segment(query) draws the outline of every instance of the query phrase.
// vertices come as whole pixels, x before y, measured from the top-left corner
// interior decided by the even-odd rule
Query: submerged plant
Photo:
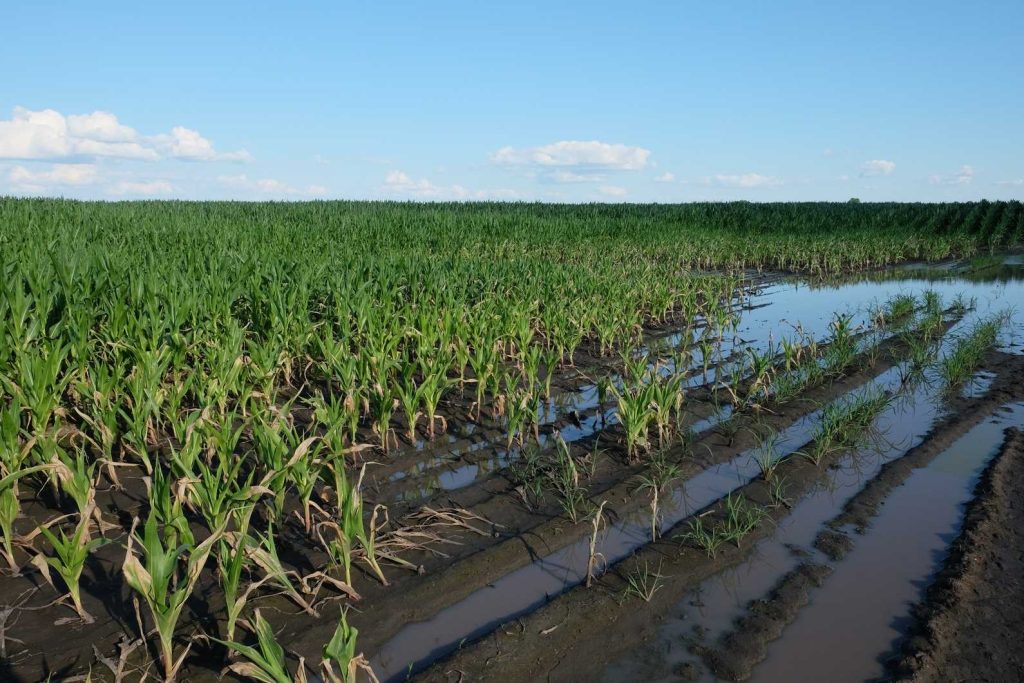
[[[821,419],[815,432],[811,449],[800,454],[810,459],[815,465],[820,465],[826,456],[837,451],[852,447],[863,440],[867,436],[869,428],[880,413],[892,403],[894,397],[880,388],[875,387],[860,393],[850,399],[833,401],[824,407]]]
[[[1008,314],[998,314],[979,321],[968,333],[957,340],[953,348],[942,357],[939,369],[946,386],[950,388],[960,386],[971,376],[980,365],[985,355],[995,346],[1000,332],[1008,318]]]

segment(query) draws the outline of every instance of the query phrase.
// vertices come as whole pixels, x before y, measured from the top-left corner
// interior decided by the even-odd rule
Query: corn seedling
[[[590,537],[588,559],[586,587],[590,588],[594,579],[596,578],[596,573],[599,563],[604,563],[604,557],[601,553],[597,552],[597,538],[601,525],[605,522],[603,512],[605,506],[608,502],[603,500],[598,507],[591,518],[592,532]]]
[[[662,451],[651,459],[651,464],[647,472],[639,478],[639,491],[648,491],[651,498],[650,506],[651,510],[651,522],[650,526],[652,542],[656,541],[658,536],[659,506],[660,496],[671,483],[682,476],[682,470],[678,464],[669,462]]]
[[[831,402],[823,408],[821,419],[814,434],[812,447],[809,451],[800,453],[817,465],[821,464],[825,457],[835,452],[852,447],[865,438],[871,425],[880,413],[893,402],[893,398],[883,390],[876,388],[862,392],[851,399],[843,399]]]
[[[90,623],[94,620],[85,609],[81,601],[80,578],[86,561],[91,552],[110,541],[103,538],[91,539],[89,530],[92,505],[91,501],[82,513],[73,533],[69,538],[59,526],[56,534],[44,526],[39,527],[39,531],[50,543],[54,551],[54,556],[35,555],[32,562],[41,572],[50,584],[53,585],[49,570],[51,568],[58,573],[66,587],[75,611],[84,622]]]
[[[271,626],[257,609],[254,614],[252,629],[257,639],[257,643],[255,647],[228,640],[216,640],[243,657],[248,661],[231,663],[228,668],[233,672],[248,679],[268,683],[295,683],[306,680],[303,661],[299,661],[299,673],[293,679],[287,664],[284,650],[277,641]]]
[[[207,539],[198,545],[184,544],[177,547],[165,547],[161,537],[156,516],[150,513],[144,526],[141,538],[135,534],[135,524],[130,532],[123,568],[123,573],[128,584],[143,600],[148,608],[158,634],[160,656],[165,681],[173,681],[191,646],[187,646],[179,656],[175,658],[174,645],[174,633],[186,601],[193,591],[210,554],[223,533],[223,527],[216,528]],[[184,572],[178,567],[181,559],[185,562]],[[136,554],[136,545],[142,557],[142,563]]]
[[[379,683],[366,657],[362,653],[356,654],[358,630],[347,623],[346,608],[341,608],[338,625],[331,639],[322,648],[321,669],[325,683],[357,683],[361,672],[368,683]]]
[[[636,566],[626,577],[627,585],[624,593],[625,597],[635,597],[649,603],[657,592],[663,587],[665,576],[661,574],[661,563],[656,570],[652,570],[646,560],[643,567]]]
[[[940,373],[947,387],[951,388],[960,386],[971,376],[980,365],[986,353],[995,346],[999,333],[1009,317],[1005,314],[999,314],[980,321],[964,336],[958,339],[952,349],[943,356],[939,367]]]
[[[717,554],[719,548],[725,542],[725,538],[714,525],[706,525],[701,517],[697,517],[690,522],[689,530],[680,537],[685,542],[689,542],[704,551],[709,557],[714,558]]]

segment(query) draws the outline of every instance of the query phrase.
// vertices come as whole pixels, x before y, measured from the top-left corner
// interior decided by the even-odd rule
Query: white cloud
[[[975,173],[973,167],[969,165],[963,165],[957,173],[946,176],[936,174],[929,177],[929,183],[933,185],[968,185],[972,182]]]
[[[15,106],[11,119],[0,121],[0,158],[31,160],[91,160],[103,158],[150,161],[168,158],[196,161],[251,161],[251,156],[247,151],[217,152],[211,142],[195,131],[181,126],[174,127],[170,133],[146,136],[123,124],[112,113],[99,111],[88,114],[74,114],[66,116],[52,109],[34,111]]]
[[[96,182],[98,178],[97,166],[90,164],[54,164],[49,171],[34,171],[21,166],[15,166],[8,171],[7,180],[17,191],[41,191],[53,186],[62,187],[88,185]]]
[[[172,194],[176,188],[166,180],[143,180],[126,173],[108,174],[97,164],[77,163],[57,163],[40,170],[19,165],[11,167],[0,179],[5,180],[6,189],[17,194],[76,196],[95,198],[104,194],[114,196],[147,196]]]
[[[891,174],[895,169],[896,165],[894,162],[886,160],[871,160],[861,164],[860,177],[873,177],[887,175]]]
[[[620,144],[611,144],[595,140],[593,141],[561,141],[546,145],[528,148],[503,147],[491,155],[491,160],[496,163],[506,165],[530,165],[544,167],[578,167],[605,170],[640,170],[646,166],[650,153],[648,149]]]
[[[599,182],[604,180],[605,176],[601,174],[585,173],[581,174],[565,170],[558,170],[543,177],[557,183],[578,183]]]
[[[997,181],[996,185],[1002,186],[1017,187],[1024,186],[1024,178],[1016,178],[1018,179],[1013,179],[1001,181]]]
[[[385,175],[384,185],[387,190],[398,194],[429,198],[438,197],[443,190],[425,178],[415,180],[403,171],[393,170]]]
[[[628,193],[627,189],[620,186],[607,185],[599,187],[599,192],[603,195],[611,197],[625,197]]]
[[[169,135],[154,136],[153,141],[159,150],[167,156],[188,161],[223,161],[246,162],[253,160],[251,156],[245,149],[233,152],[217,152],[210,141],[196,131],[180,126],[175,126]]]
[[[404,172],[399,170],[392,170],[386,174],[382,190],[387,196],[431,200],[510,200],[520,198],[516,191],[509,189],[478,190],[472,191],[461,185],[439,186],[425,178],[415,179]]]
[[[174,192],[175,188],[170,182],[163,180],[156,180],[152,181],[120,181],[111,186],[108,190],[109,194],[120,196],[143,196],[168,195]]]
[[[723,187],[742,188],[777,187],[784,184],[783,179],[773,176],[768,176],[755,173],[746,173],[748,174],[730,175],[716,175],[709,179],[707,184]]]
[[[665,172],[660,175],[655,177],[654,180],[655,182],[664,183],[670,183],[675,181],[675,175],[670,172]]]
[[[302,188],[298,188],[276,179],[268,178],[250,178],[245,174],[229,176],[220,176],[216,179],[222,186],[254,196],[265,198],[310,197],[317,197],[327,194],[327,188],[320,185],[309,185]]]

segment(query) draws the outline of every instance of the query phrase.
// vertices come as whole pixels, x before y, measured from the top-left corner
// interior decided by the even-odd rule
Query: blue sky
[[[551,201],[836,200],[844,199],[929,201],[1024,197],[1024,2],[998,2],[550,2],[436,2],[350,3],[232,3],[10,2],[4,8],[5,37],[0,43],[0,194],[56,195],[106,199],[144,197],[271,199],[337,198],[450,199],[517,199]]]

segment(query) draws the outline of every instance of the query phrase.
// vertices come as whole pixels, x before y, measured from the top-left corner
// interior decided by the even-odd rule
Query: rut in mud
[[[461,649],[453,658],[429,670],[427,680],[447,680],[447,672],[463,672],[474,680],[485,680],[500,671],[503,680],[592,680],[608,667],[610,681],[632,676],[644,680],[673,680],[677,670],[697,671],[689,652],[707,640],[701,617],[687,619],[671,637],[683,646],[677,659],[660,668],[654,664],[666,652],[651,627],[658,621],[679,612],[681,602],[700,614],[712,597],[708,592],[693,594],[693,589],[717,575],[750,562],[741,579],[770,588],[773,576],[782,576],[786,561],[795,567],[805,560],[822,523],[842,514],[842,490],[856,491],[874,459],[860,460],[831,473],[798,461],[787,476],[791,487],[786,494],[795,500],[809,496],[790,510],[776,506],[765,523],[744,538],[743,547],[724,547],[713,558],[679,547],[679,534],[686,532],[686,525],[643,549],[604,578],[596,590],[580,588],[518,620],[506,624],[475,646]],[[962,435],[971,422],[981,420],[1008,397],[1021,380],[1021,364],[1016,356],[1008,358],[1010,374],[968,412],[971,402],[964,402],[955,418],[948,418],[908,456],[917,463],[944,450],[953,435]],[[755,624],[767,632],[748,629],[748,642],[762,642],[755,648],[734,638],[733,660],[740,650],[750,657],[747,670],[764,656],[764,646],[797,611],[796,605],[778,608],[785,614]],[[648,568],[662,577],[648,603],[630,596],[630,580]],[[753,483],[742,491],[748,498],[771,504],[762,483]],[[616,654],[634,650],[638,655],[612,664]],[[901,463],[906,443],[892,451]],[[802,590],[783,592],[798,603]],[[847,484],[837,483],[835,473],[846,472]],[[802,543],[808,548],[794,553],[793,539]],[[654,637],[653,650],[643,647],[643,641]],[[736,585],[723,596],[735,600]],[[898,412],[893,413],[894,424],[906,419]],[[707,511],[710,515],[722,509],[721,502]],[[880,477],[889,480],[893,467]],[[776,532],[771,520],[786,533]]]
[[[952,680],[973,680],[989,682],[1024,680],[1024,651],[1021,646],[1021,634],[1024,630],[1024,455],[1024,430],[1009,427],[999,453],[986,469],[974,491],[974,498],[967,508],[962,530],[951,545],[949,554],[922,602],[915,606],[908,637],[890,666],[894,680],[929,682]]]

